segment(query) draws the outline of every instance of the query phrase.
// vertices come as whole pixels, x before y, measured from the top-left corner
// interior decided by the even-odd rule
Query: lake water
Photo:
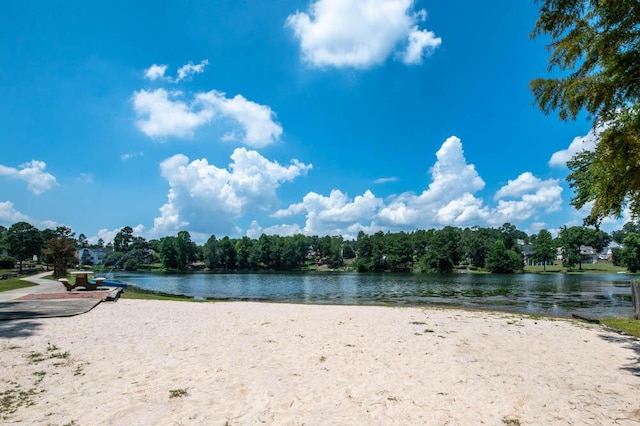
[[[114,277],[142,288],[204,299],[268,301],[293,303],[412,306],[440,305],[561,316],[576,314],[597,318],[605,316],[632,315],[629,277],[622,275],[592,274],[576,275],[554,274],[479,275],[471,274],[373,274],[351,273],[309,273],[287,274],[278,273],[250,274],[210,274],[204,273],[182,274],[116,273]]]

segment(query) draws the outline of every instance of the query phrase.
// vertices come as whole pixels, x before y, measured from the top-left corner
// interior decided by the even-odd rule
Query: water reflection
[[[196,297],[229,300],[258,300],[284,302],[326,304],[432,305],[442,305],[566,316],[577,314],[594,317],[622,315],[631,315],[632,311],[629,280],[620,280],[619,275],[572,275],[550,274],[488,275],[456,274],[444,275],[418,274],[366,274],[344,273],[266,274],[138,274],[120,273],[116,277],[143,288]]]

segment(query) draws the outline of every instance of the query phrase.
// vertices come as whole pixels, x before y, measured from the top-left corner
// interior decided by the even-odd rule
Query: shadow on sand
[[[41,323],[37,321],[29,320],[9,320],[5,321],[0,321],[0,339],[7,339],[21,337],[28,337],[34,335],[37,330],[41,327]]]
[[[607,335],[601,334],[599,337],[608,342],[618,344],[625,348],[630,349],[635,353],[635,357],[628,358],[630,363],[620,368],[630,372],[637,376],[640,376],[640,339],[632,336],[622,334],[616,335]]]

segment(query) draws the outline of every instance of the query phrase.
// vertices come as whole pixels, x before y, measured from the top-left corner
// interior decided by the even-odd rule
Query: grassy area
[[[629,334],[636,337],[640,337],[640,320],[627,319],[623,318],[606,318],[599,321],[603,324],[615,329],[620,330]]]
[[[196,300],[191,297],[187,296],[174,295],[166,293],[153,291],[140,288],[132,285],[128,285],[127,289],[122,293],[121,298],[126,299],[151,300],[179,301],[184,301],[201,302],[201,300]]]
[[[623,271],[627,268],[616,266],[610,263],[599,263],[595,264],[582,264],[582,271],[578,270],[578,265],[573,270],[569,271],[560,264],[546,266],[546,273],[574,273],[578,274],[583,273],[615,273]],[[543,266],[525,266],[524,271],[532,273],[540,273],[544,272]]]
[[[8,291],[15,289],[35,286],[38,284],[30,282],[21,280],[17,278],[8,278],[10,279],[0,280],[0,292]]]

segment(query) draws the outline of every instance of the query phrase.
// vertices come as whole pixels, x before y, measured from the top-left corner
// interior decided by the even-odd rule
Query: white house
[[[98,265],[103,263],[106,256],[109,252],[109,249],[105,248],[99,248],[91,249],[87,248],[83,248],[78,251],[78,257],[80,265]]]

